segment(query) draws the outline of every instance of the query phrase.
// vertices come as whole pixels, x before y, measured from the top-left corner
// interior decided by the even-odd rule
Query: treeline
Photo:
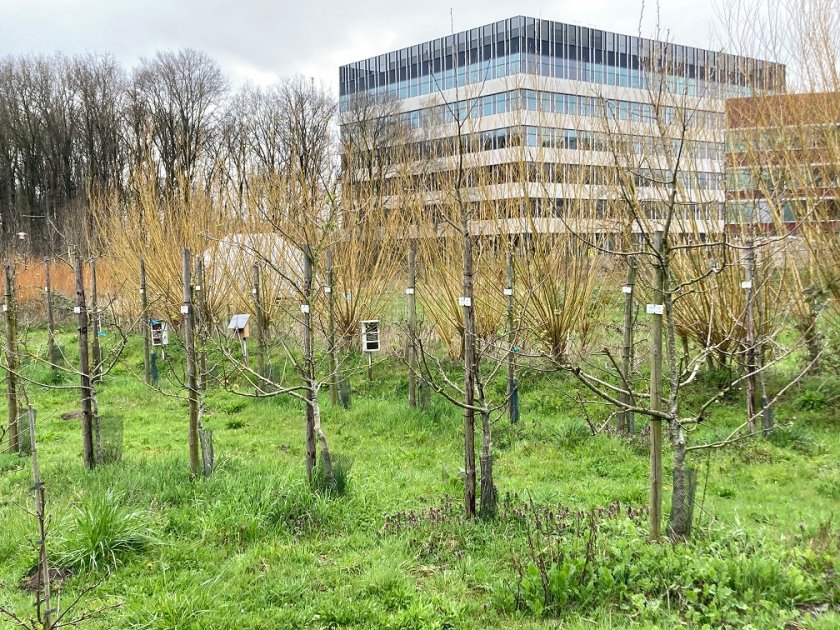
[[[88,240],[93,230],[92,207],[105,208],[130,195],[138,175],[152,176],[163,193],[186,193],[195,188],[210,192],[216,185],[234,197],[243,194],[249,175],[256,170],[279,171],[290,157],[290,126],[283,123],[291,110],[303,107],[307,113],[330,122],[335,109],[331,98],[311,83],[295,78],[263,90],[249,86],[234,92],[216,61],[203,52],[187,49],[175,52],[160,52],[129,70],[107,54],[32,56],[11,56],[0,59],[0,237],[5,252],[13,243],[34,253],[51,253]],[[15,238],[18,232],[27,233],[24,242]],[[310,139],[314,143],[324,143],[325,137]]]

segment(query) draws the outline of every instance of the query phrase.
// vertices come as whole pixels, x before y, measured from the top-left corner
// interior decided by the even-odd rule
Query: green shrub
[[[801,393],[796,400],[796,404],[799,409],[807,411],[817,411],[824,408],[829,403],[829,396],[823,391],[819,389],[812,389],[808,388]]]
[[[788,448],[807,455],[811,455],[819,452],[820,446],[812,432],[803,426],[798,424],[790,424],[788,425],[780,425],[774,428],[768,435],[768,440],[774,445],[779,447]]]
[[[78,507],[75,516],[64,526],[68,528],[66,535],[58,540],[55,562],[58,566],[75,571],[94,571],[115,566],[128,555],[144,551],[152,542],[144,514],[139,511],[131,510],[123,505],[122,497],[108,491],[101,495],[94,496]]]

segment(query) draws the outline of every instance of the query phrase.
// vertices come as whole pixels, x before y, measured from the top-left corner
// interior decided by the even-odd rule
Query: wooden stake
[[[82,434],[84,462],[87,469],[94,469],[96,462],[94,443],[93,392],[90,373],[90,364],[88,334],[88,317],[84,287],[83,266],[81,255],[77,249],[75,256],[76,304],[75,311],[77,315],[78,331],[79,365],[82,414]]]
[[[255,262],[253,268],[253,293],[256,324],[257,350],[257,373],[261,380],[265,378],[265,316],[263,310],[261,301],[260,280],[260,274],[259,265]],[[261,381],[257,383],[256,394],[258,397],[262,390],[263,383]]]
[[[18,420],[17,391],[17,378],[18,364],[16,335],[17,331],[17,324],[15,298],[15,284],[14,271],[11,264],[8,260],[4,262],[5,282],[5,298],[4,305],[6,324],[6,368],[8,423],[9,442],[8,451],[16,454],[19,449]]]
[[[416,331],[417,321],[415,289],[416,289],[416,261],[417,243],[416,238],[411,238],[408,254],[408,275],[406,293],[406,303],[408,326],[408,344],[407,348],[408,376],[408,403],[411,408],[417,407],[417,378],[416,374],[417,366]]]
[[[654,248],[656,256],[654,270],[653,302],[658,311],[652,314],[651,333],[652,344],[651,351],[651,366],[650,387],[651,409],[655,411],[661,410],[662,404],[663,371],[662,334],[665,278],[664,259],[666,245],[663,241],[663,231],[657,230],[654,235]],[[650,460],[649,533],[651,540],[657,540],[661,535],[662,505],[662,419],[651,417]]]
[[[207,342],[210,331],[210,313],[207,307],[207,298],[206,277],[203,256],[195,256],[196,281],[194,287],[194,298],[196,313],[195,321],[197,342],[198,380],[198,389],[200,397],[200,412],[199,425],[201,429],[201,415],[203,411],[203,402],[207,384]]]
[[[99,332],[101,328],[101,322],[98,303],[96,264],[94,257],[90,262],[91,294],[91,298],[92,302],[90,315],[93,326],[93,332],[91,340],[92,376],[92,382],[96,383],[101,380],[102,360],[101,348],[99,336]]]
[[[151,358],[151,328],[148,307],[148,297],[147,290],[146,273],[144,260],[140,259],[140,283],[141,305],[141,313],[143,337],[143,346],[144,364],[145,380],[148,385],[153,385]]]
[[[316,460],[315,411],[314,407],[316,394],[314,384],[314,356],[311,306],[312,300],[313,264],[311,248],[307,245],[303,247],[304,261],[304,276],[302,313],[304,326],[304,376],[306,388],[306,468],[308,483],[313,484]]]
[[[633,403],[629,390],[632,386],[633,352],[634,335],[633,327],[634,305],[634,291],[636,272],[636,261],[632,255],[627,258],[628,267],[625,288],[625,305],[623,329],[622,368],[623,389],[629,392],[621,395],[621,402],[628,405]],[[618,430],[630,433],[634,433],[634,414],[630,411],[622,411],[618,416]]]
[[[750,434],[755,433],[756,427],[756,372],[757,368],[756,359],[756,338],[754,322],[754,290],[753,285],[754,279],[755,255],[752,237],[747,242],[745,277],[746,305],[746,369],[748,374],[747,379],[747,414]]]
[[[200,471],[198,424],[199,409],[197,375],[197,365],[195,351],[194,328],[194,319],[191,276],[191,258],[189,249],[184,247],[182,264],[183,302],[181,309],[183,315],[185,336],[185,349],[187,361],[187,381],[189,401],[189,434],[188,438],[190,470],[193,477],[197,477]]]
[[[45,285],[45,292],[46,312],[48,331],[48,344],[47,355],[50,365],[54,368],[56,367],[57,357],[55,338],[55,330],[51,283],[51,262],[50,258],[46,258],[44,263]]]
[[[464,303],[463,307],[464,337],[464,403],[465,477],[465,511],[468,519],[476,516],[476,479],[475,456],[475,418],[474,414],[475,396],[475,373],[476,369],[475,346],[475,318],[472,303],[474,291],[472,241],[466,219],[462,220],[464,231],[462,235],[463,243],[463,291]],[[462,203],[462,217],[466,216],[465,208]]]
[[[329,391],[330,401],[333,406],[339,404],[339,388],[337,350],[336,346],[335,323],[334,272],[333,254],[331,248],[327,252],[326,264],[327,280],[328,325],[327,338],[330,374],[329,383]]]
[[[506,272],[507,280],[506,301],[508,336],[507,373],[508,416],[511,423],[517,423],[519,419],[518,385],[516,378],[515,349],[516,336],[514,316],[514,300],[515,272],[513,262],[513,251],[509,249],[506,255]]]

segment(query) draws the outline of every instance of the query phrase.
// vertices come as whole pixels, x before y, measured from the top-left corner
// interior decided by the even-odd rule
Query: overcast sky
[[[247,81],[265,85],[284,75],[301,74],[324,82],[335,90],[340,65],[450,33],[450,7],[454,12],[454,27],[457,32],[518,14],[590,26],[627,34],[638,34],[642,0],[477,0],[469,3],[450,0],[17,0],[0,0],[0,54],[108,51],[128,67],[159,50],[189,47],[204,50],[217,60],[235,87]],[[718,20],[710,0],[662,0],[661,23],[676,43],[717,48],[713,33]],[[644,20],[643,35],[652,35],[656,17],[652,13]],[[649,11],[655,2],[647,0]]]

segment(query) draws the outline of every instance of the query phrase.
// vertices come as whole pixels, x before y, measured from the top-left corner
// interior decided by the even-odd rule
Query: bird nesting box
[[[167,322],[150,318],[149,323],[151,334],[151,338],[152,346],[165,346],[169,344],[168,327]]]
[[[233,314],[229,323],[228,328],[232,336],[242,340],[247,340],[249,336],[250,330],[249,324],[250,316],[249,314]]]
[[[367,353],[380,351],[380,324],[379,320],[366,320],[361,322],[361,333],[362,351]]]

